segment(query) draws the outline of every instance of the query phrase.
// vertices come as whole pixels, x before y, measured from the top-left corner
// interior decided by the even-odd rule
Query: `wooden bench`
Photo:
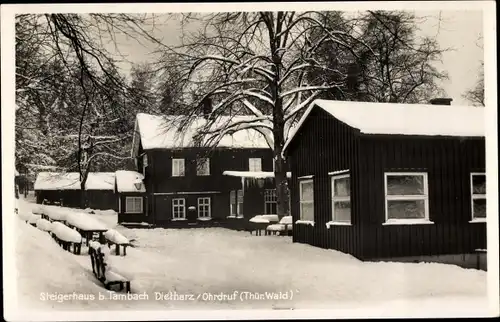
[[[275,235],[279,233],[280,236],[287,236],[290,234],[288,233],[292,231],[292,221],[290,216],[285,216],[276,224],[272,224],[266,227],[266,235]]]
[[[100,248],[96,249],[93,247],[89,247],[89,252],[91,260],[93,273],[96,277],[104,286],[109,291],[113,285],[118,285],[120,291],[124,290],[128,293],[130,293],[130,281],[124,277],[117,273],[109,270],[107,270],[107,265],[104,260],[104,254],[102,253]]]

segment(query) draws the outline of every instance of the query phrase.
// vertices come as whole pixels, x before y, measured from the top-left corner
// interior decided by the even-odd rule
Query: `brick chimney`
[[[208,120],[212,111],[212,102],[211,98],[207,97],[203,100],[202,105],[204,118]]]
[[[451,98],[435,98],[430,100],[430,104],[435,105],[451,105],[451,102],[454,100]]]

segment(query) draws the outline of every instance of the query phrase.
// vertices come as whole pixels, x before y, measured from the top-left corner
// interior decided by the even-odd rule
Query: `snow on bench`
[[[51,232],[52,229],[52,225],[48,220],[40,218],[36,221],[36,227],[41,230],[47,232]]]
[[[111,245],[115,245],[115,249],[116,255],[120,255],[120,246],[124,247],[123,248],[123,254],[125,257],[126,253],[126,247],[130,245],[130,243],[128,239],[120,233],[117,231],[113,229],[109,229],[104,233],[104,237],[106,238],[109,248]]]
[[[117,272],[112,262],[110,255],[110,250],[108,246],[99,243],[92,240],[89,244],[89,255],[90,255],[93,272],[97,279],[102,283],[103,283],[105,288],[109,290],[114,285],[119,285],[120,291],[125,289],[128,294],[130,291],[130,280]]]
[[[43,215],[43,207],[44,206],[41,205],[37,206],[32,209],[32,213],[36,215]]]
[[[81,251],[82,237],[77,231],[68,227],[62,223],[57,221],[51,223],[51,232],[53,236],[54,236],[56,240],[64,249],[69,251],[71,244],[73,247],[73,254],[80,254]]]
[[[249,218],[249,222],[256,223],[265,223],[269,224],[270,223],[269,219],[261,217],[263,216],[261,215],[257,215],[259,216],[255,216],[250,219]]]

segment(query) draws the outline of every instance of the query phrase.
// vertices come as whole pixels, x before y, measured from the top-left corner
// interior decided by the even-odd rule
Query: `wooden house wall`
[[[362,179],[357,189],[361,201],[358,207],[363,222],[364,258],[388,258],[395,257],[469,253],[478,248],[486,248],[486,223],[468,223],[471,219],[470,172],[485,172],[485,139],[436,138],[381,136],[365,136],[361,139],[359,161],[359,175]],[[428,172],[429,211],[431,220],[435,224],[415,225],[381,225],[385,220],[385,203],[384,172]]]
[[[143,193],[133,192],[123,192],[118,194],[118,201],[120,204],[118,212],[118,223],[126,222],[128,223],[145,222],[150,223],[151,218],[148,215],[149,199],[147,195]],[[126,197],[128,196],[139,197],[143,197],[143,212],[136,214],[130,214],[125,212],[126,208]]]
[[[36,195],[37,203],[41,204],[46,198],[49,203],[60,202],[62,201],[63,207],[80,208],[86,208],[106,210],[111,209],[118,210],[118,205],[117,196],[112,190],[89,190],[83,191],[83,197],[81,190],[37,190]]]
[[[299,242],[325,248],[332,248],[360,257],[363,250],[363,237],[361,230],[360,219],[357,215],[360,204],[357,194],[357,187],[363,183],[358,174],[356,160],[358,152],[358,137],[353,129],[332,117],[321,109],[316,107],[311,112],[287,150],[292,177],[291,184],[291,211],[294,222],[300,218],[299,187],[299,177],[313,175],[314,185],[314,202],[315,222],[314,226],[299,224],[294,224],[293,233],[294,242]],[[350,169],[351,181],[351,218],[352,226],[331,226],[327,230],[326,223],[332,220],[331,189],[331,179],[328,172]]]
[[[171,198],[176,197],[186,197],[187,207],[197,205],[197,197],[212,196],[212,214],[213,218],[221,219],[229,216],[229,191],[241,189],[241,178],[222,175],[224,171],[249,171],[249,158],[261,158],[262,164],[262,171],[272,171],[273,167],[272,160],[272,151],[268,149],[214,149],[210,150],[198,148],[177,150],[148,150],[148,166],[146,170],[145,183],[147,192],[149,196],[149,205],[155,221],[159,224],[165,225],[172,217],[171,213],[172,209]],[[196,159],[208,157],[210,161],[210,176],[197,176],[196,171]],[[185,162],[185,175],[181,177],[172,177],[172,158],[183,158]],[[141,167],[142,172],[142,164],[138,162]],[[190,192],[184,195],[183,192]]]
[[[85,190],[85,196],[86,202],[85,206],[92,209],[97,209],[106,210],[110,209],[118,211],[118,195],[114,191],[110,190]]]

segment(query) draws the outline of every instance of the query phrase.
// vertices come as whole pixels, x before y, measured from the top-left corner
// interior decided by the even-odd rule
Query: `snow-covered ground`
[[[115,228],[136,246],[127,249],[127,256],[113,258],[113,266],[119,267],[119,273],[131,278],[132,292],[137,296],[142,293],[143,299],[110,299],[110,295],[93,276],[89,257],[84,249],[80,256],[65,251],[50,238],[49,234],[16,219],[15,224],[16,238],[15,247],[18,301],[23,308],[50,310],[115,310],[178,309],[201,310],[224,309],[325,309],[334,310],[333,316],[399,316],[488,315],[488,306],[486,284],[486,272],[442,264],[386,263],[362,262],[346,254],[291,242],[290,237],[272,236],[253,236],[247,233],[217,228],[195,229],[128,229],[116,224],[116,215],[113,211],[97,212],[93,216],[109,228]],[[19,212],[29,212],[33,204],[21,200]],[[66,299],[46,299],[50,295],[57,297],[66,295]],[[268,295],[281,298],[267,299]],[[266,299],[257,299],[260,295]]]

